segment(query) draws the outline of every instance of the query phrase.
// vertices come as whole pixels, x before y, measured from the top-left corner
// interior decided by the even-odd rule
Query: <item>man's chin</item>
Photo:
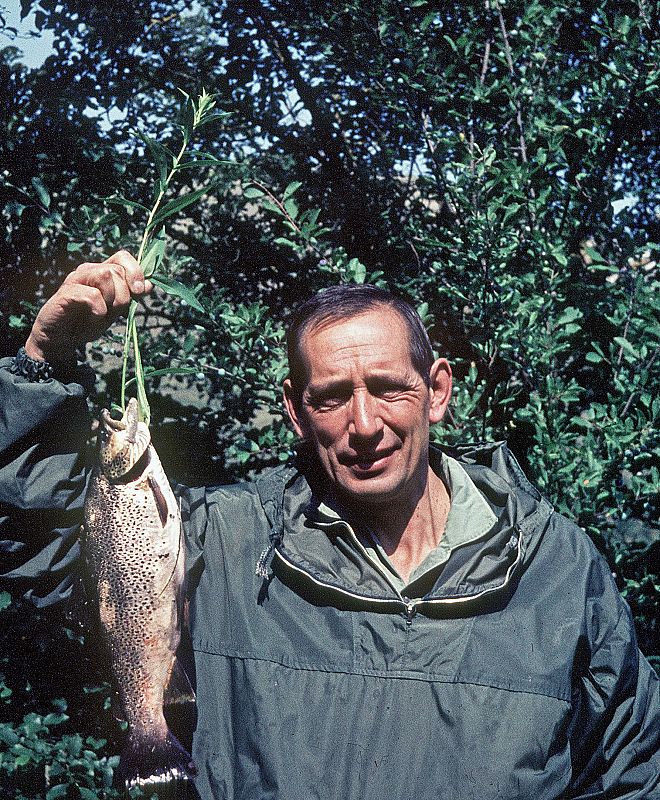
[[[372,475],[362,474],[358,476],[352,475],[335,483],[335,489],[342,497],[346,501],[352,504],[357,503],[363,505],[378,506],[392,502],[396,499],[398,486],[387,475]]]

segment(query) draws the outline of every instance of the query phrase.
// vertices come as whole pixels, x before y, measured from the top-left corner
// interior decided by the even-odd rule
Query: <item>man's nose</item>
[[[349,433],[358,436],[366,438],[372,437],[382,431],[382,421],[378,413],[377,406],[372,396],[366,391],[358,391],[353,394],[351,405],[351,418],[349,421]]]

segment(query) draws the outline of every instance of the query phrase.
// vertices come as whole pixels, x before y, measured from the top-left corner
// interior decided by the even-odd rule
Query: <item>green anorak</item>
[[[357,539],[348,520],[327,517],[327,495],[314,462],[304,459],[263,473],[255,482],[215,488],[178,488],[186,534],[190,628],[195,662],[198,716],[192,751],[199,773],[196,785],[203,800],[237,799],[410,800],[528,800],[660,797],[658,678],[638,650],[630,611],[618,592],[607,565],[583,532],[552,509],[525,477],[504,444],[480,444],[445,451],[461,465],[492,511],[494,525],[475,538],[469,535],[437,566],[431,585],[419,597],[407,598]],[[87,430],[84,390],[78,381],[31,383],[8,372],[0,362],[0,534],[4,583],[42,606],[67,597],[79,568],[78,529],[89,470],[81,451]],[[438,470],[442,451],[431,447],[431,466]]]

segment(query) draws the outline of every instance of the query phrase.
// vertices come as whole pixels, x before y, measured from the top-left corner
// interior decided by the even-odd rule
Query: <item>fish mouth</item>
[[[103,409],[102,412],[102,421],[104,426],[111,431],[115,431],[117,432],[126,430],[127,424],[123,419],[114,419],[111,415],[110,411]]]
[[[106,408],[102,410],[102,422],[104,427],[109,433],[126,431],[126,439],[130,444],[135,443],[137,434],[138,422],[139,418],[138,411],[138,404],[136,398],[131,398],[121,419],[114,419]]]

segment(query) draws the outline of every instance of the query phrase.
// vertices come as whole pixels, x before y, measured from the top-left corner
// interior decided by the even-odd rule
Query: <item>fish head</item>
[[[102,472],[109,480],[114,481],[122,479],[135,467],[146,452],[150,442],[150,433],[147,425],[139,420],[138,405],[136,398],[131,398],[121,419],[114,419],[108,410],[104,409],[101,415],[99,437],[99,461]]]

